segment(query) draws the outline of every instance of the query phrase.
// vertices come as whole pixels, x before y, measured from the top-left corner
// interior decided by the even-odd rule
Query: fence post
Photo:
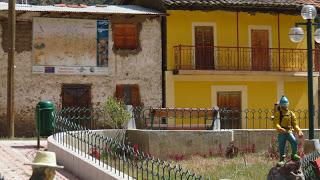
[[[151,129],[153,129],[154,118],[155,114],[155,110],[152,108],[151,107],[149,113],[150,111],[150,119],[151,125]]]

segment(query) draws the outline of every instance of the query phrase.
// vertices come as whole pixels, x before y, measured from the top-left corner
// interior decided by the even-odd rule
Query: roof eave
[[[166,8],[168,10],[196,10],[209,11],[218,10],[229,11],[248,12],[255,12],[272,13],[291,14],[300,14],[301,8],[303,6],[287,6],[283,7],[275,6],[245,6],[247,7],[236,5],[238,6],[228,6],[214,5],[210,6],[194,5],[168,5],[167,3]],[[320,10],[320,7],[316,9]]]

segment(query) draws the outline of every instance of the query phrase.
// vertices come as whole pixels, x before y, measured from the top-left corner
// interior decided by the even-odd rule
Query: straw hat
[[[43,167],[59,168],[63,168],[63,166],[58,166],[56,163],[56,154],[54,152],[44,151],[38,151],[35,158],[34,159],[32,163],[24,163],[25,165],[29,165]]]

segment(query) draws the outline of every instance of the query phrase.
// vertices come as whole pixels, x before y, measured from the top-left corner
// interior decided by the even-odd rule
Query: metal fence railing
[[[105,168],[125,178],[132,179],[155,179],[153,178],[162,179],[204,179],[204,177],[198,175],[188,170],[182,168],[180,165],[167,162],[156,158],[144,152],[140,151],[137,147],[133,147],[101,134],[96,131],[85,128],[84,125],[88,125],[98,127],[98,120],[103,119],[104,111],[98,110],[79,108],[69,108],[67,109],[63,109],[56,112],[54,124],[54,139],[59,143],[77,153],[91,160],[102,168]]]
[[[237,70],[246,71],[270,71],[293,72],[300,72],[307,71],[307,65],[306,61],[307,53],[307,49],[278,48],[241,47],[212,46],[201,46],[179,45],[173,47],[174,55],[174,70],[214,70],[233,71]],[[317,49],[313,50],[314,62],[314,71],[319,71],[320,65],[319,59],[320,55],[320,51]]]
[[[177,108],[150,108],[145,110],[143,116],[144,128],[149,129],[173,129],[177,130],[182,129],[213,129],[215,121],[219,121],[219,129],[270,129],[274,128],[273,120],[271,118],[272,115],[274,115],[274,110],[268,109],[247,109],[243,110],[222,108],[218,110],[213,109]],[[293,110],[296,116],[298,123],[301,128],[308,128],[308,110]],[[318,110],[315,113],[315,118],[319,117]]]
[[[320,158],[320,152],[317,151],[310,154],[304,158],[302,160],[302,170],[306,180],[315,180],[320,179],[320,178],[316,173],[315,168],[311,162],[317,159],[318,158]]]
[[[246,109],[242,110],[236,109],[221,108],[218,110],[214,109],[194,108],[150,108],[134,107],[128,110],[131,112],[131,117],[135,122],[137,129],[182,130],[210,130],[214,128],[214,124],[218,122],[219,128],[217,129],[273,129],[274,127],[272,118],[270,117],[275,114],[273,109]],[[61,116],[70,121],[80,125],[89,129],[95,129],[110,128],[106,120],[108,116],[103,109],[95,108],[87,108],[67,107],[69,108],[64,108],[59,112]],[[302,109],[291,110],[295,113],[300,128],[308,128],[308,110]],[[319,118],[319,111],[315,111],[315,119]]]

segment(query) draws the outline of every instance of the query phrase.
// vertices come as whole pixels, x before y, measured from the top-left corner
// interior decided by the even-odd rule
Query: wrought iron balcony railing
[[[307,71],[307,49],[274,48],[239,47],[203,46],[194,46],[180,45],[178,46],[174,46],[174,58],[175,62],[174,67],[175,70],[210,70],[233,71],[272,71],[295,72],[302,72]],[[313,50],[314,62],[314,71],[319,71],[320,63],[320,49]]]

